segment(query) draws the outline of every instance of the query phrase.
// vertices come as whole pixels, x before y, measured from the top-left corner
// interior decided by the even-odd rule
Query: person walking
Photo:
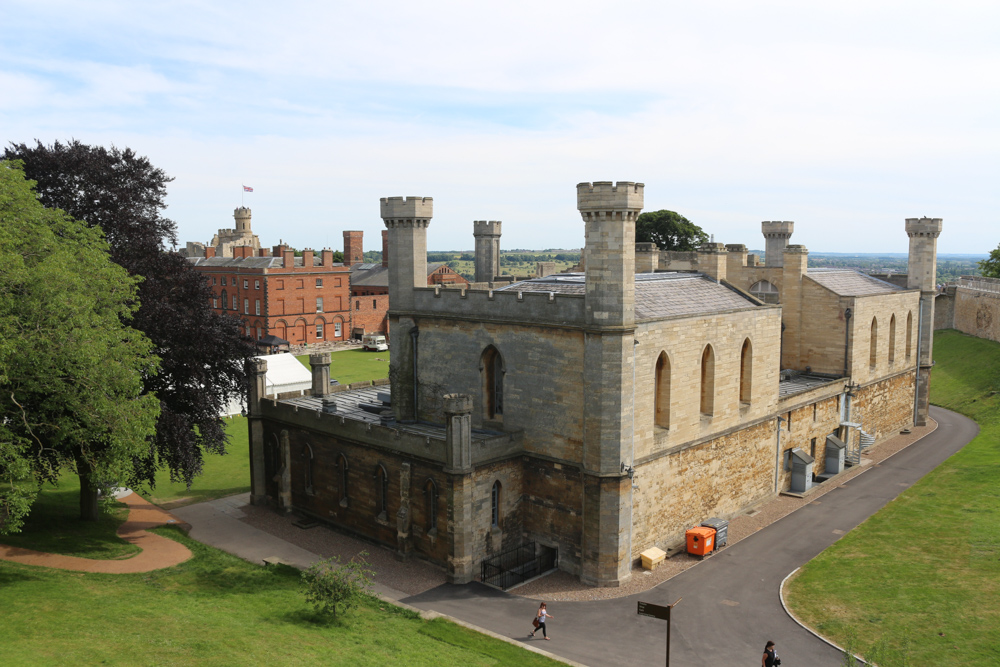
[[[775,667],[781,664],[776,651],[774,641],[767,641],[762,658],[762,667]]]
[[[529,635],[530,637],[534,637],[536,632],[540,629],[543,633],[544,639],[549,640],[547,636],[546,622],[551,616],[547,610],[546,603],[542,602],[536,614],[535,620],[537,624],[535,628]]]

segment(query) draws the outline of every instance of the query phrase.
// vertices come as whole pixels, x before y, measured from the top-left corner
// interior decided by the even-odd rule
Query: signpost
[[[639,601],[637,612],[640,615],[667,621],[666,648],[666,667],[670,666],[670,635],[671,625],[670,621],[672,608],[678,604],[682,598],[677,598],[679,599],[672,604],[665,606]]]

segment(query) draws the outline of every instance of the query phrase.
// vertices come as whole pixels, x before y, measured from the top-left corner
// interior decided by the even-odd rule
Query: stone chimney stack
[[[343,252],[344,258],[344,266],[351,266],[363,262],[363,231],[343,231],[344,243],[344,248]]]
[[[783,260],[783,249],[787,246],[794,229],[794,223],[790,221],[778,222],[780,221],[765,221],[761,223],[762,225],[762,233],[766,240],[765,257],[765,267],[781,267]]]
[[[782,340],[782,368],[800,368],[804,365],[801,358],[803,353],[802,347],[803,279],[807,272],[808,250],[804,245],[788,245],[783,249],[782,280],[780,300],[782,307],[782,321],[784,333]]]
[[[698,269],[718,282],[726,279],[726,272],[728,255],[725,250],[725,246],[721,243],[710,243],[702,244],[697,254],[698,262]]]
[[[329,393],[330,381],[330,372],[331,356],[329,352],[311,353],[309,359],[312,370],[312,396],[324,396]]]
[[[500,276],[500,238],[502,230],[502,221],[474,221],[475,257],[475,282],[493,282],[496,276]]]
[[[737,280],[740,273],[747,265],[747,257],[748,253],[746,245],[740,244],[728,244],[725,246],[727,253],[727,280],[733,281]]]
[[[647,242],[635,243],[635,253],[636,273],[653,273],[657,271],[659,259],[659,248],[655,243]]]
[[[926,424],[928,418],[930,377],[932,366],[932,354],[934,319],[934,303],[936,291],[936,242],[942,230],[942,218],[906,218],[905,226],[909,241],[908,272],[907,285],[909,289],[917,289],[921,291],[918,323],[918,334],[919,366],[916,392],[915,425],[921,426]]]

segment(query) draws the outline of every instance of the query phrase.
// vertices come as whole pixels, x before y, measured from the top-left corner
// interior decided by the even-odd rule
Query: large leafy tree
[[[640,214],[636,221],[636,242],[654,242],[661,250],[676,251],[691,251],[696,250],[709,240],[709,236],[704,232],[702,228],[676,212],[667,210],[659,210]]]
[[[145,452],[145,439],[153,433],[160,405],[153,395],[142,395],[143,379],[154,376],[158,364],[151,342],[140,332],[126,325],[135,312],[138,280],[110,259],[103,233],[67,216],[62,210],[42,207],[16,163],[0,161],[0,478],[0,532],[17,530],[30,506],[36,482],[53,481],[66,466],[79,474],[81,518],[97,519],[97,488],[132,475],[135,460]]]
[[[75,140],[48,146],[36,141],[36,145],[13,144],[4,151],[7,158],[23,160],[26,175],[37,182],[38,197],[45,206],[62,208],[71,215],[105,231],[112,259],[141,280],[138,292],[140,306],[131,324],[151,338],[161,362],[160,374],[146,377],[144,391],[159,397],[161,409],[155,433],[137,464],[137,475],[131,482],[153,484],[157,467],[168,466],[172,480],[190,484],[202,468],[204,452],[225,453],[227,439],[220,413],[230,398],[246,391],[248,363],[255,350],[237,318],[216,313],[210,308],[212,294],[206,281],[178,254],[169,250],[177,244],[175,223],[164,216],[166,187],[172,179],[133,150],[85,145]]]
[[[979,261],[978,264],[981,274],[986,277],[996,278],[1000,278],[1000,244],[998,247],[991,251],[987,259]]]

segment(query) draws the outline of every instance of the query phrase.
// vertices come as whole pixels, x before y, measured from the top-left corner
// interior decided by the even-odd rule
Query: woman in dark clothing
[[[780,663],[775,648],[775,643],[772,641],[767,641],[762,658],[762,667],[774,667]]]

